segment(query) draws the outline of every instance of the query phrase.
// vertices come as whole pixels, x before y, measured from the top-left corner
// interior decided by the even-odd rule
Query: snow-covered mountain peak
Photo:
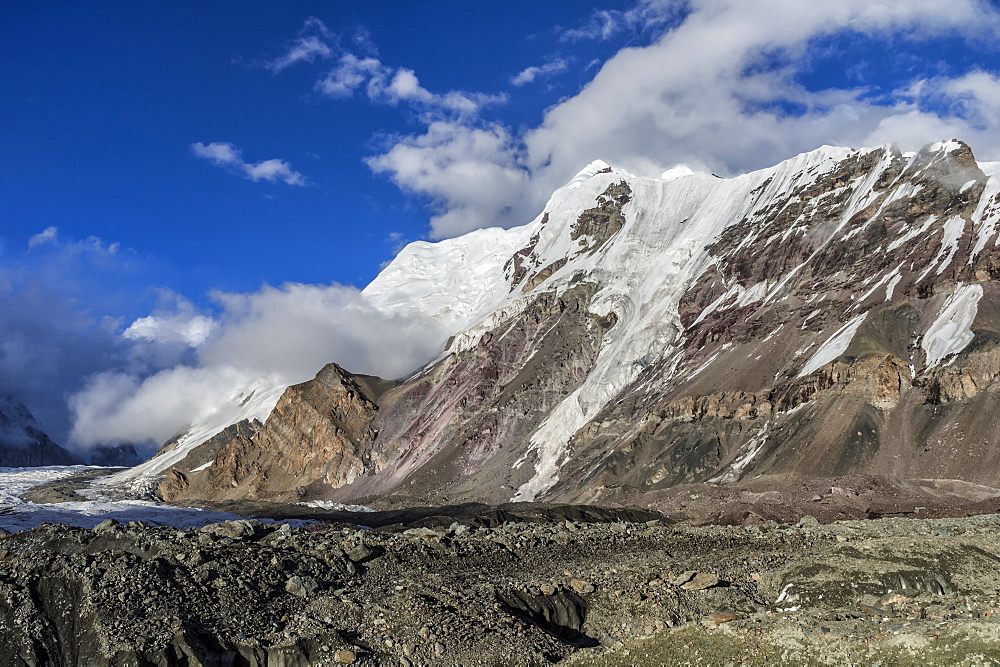
[[[553,193],[536,219],[513,229],[485,229],[446,241],[408,245],[363,292],[364,307],[419,316],[450,340],[441,356],[379,399],[378,416],[360,424],[355,438],[329,449],[340,501],[352,501],[370,495],[436,488],[442,497],[496,500],[554,498],[598,500],[623,484],[646,490],[686,481],[732,482],[751,472],[809,467],[828,455],[847,471],[877,460],[894,464],[914,458],[901,444],[884,457],[876,450],[911,423],[917,440],[930,432],[922,406],[946,397],[974,396],[1000,375],[995,277],[1000,271],[1000,181],[983,172],[962,142],[938,142],[907,158],[893,144],[861,149],[824,146],[771,167],[727,179],[677,168],[656,178],[639,177],[596,160]],[[345,414],[369,415],[373,406],[340,396]],[[299,419],[291,398],[284,419]]]
[[[679,164],[662,172],[659,179],[667,181],[681,178],[695,174],[697,172],[688,166],[683,164]]]
[[[79,463],[77,459],[67,451],[57,445],[41,429],[39,424],[26,406],[11,396],[1,395],[0,400],[0,467],[11,466],[29,466]]]
[[[951,139],[951,140],[935,142],[926,147],[925,151],[929,153],[951,153],[957,151],[971,151],[968,145],[956,139]]]
[[[36,420],[23,403],[8,395],[0,395],[0,419],[5,423],[12,425],[16,425],[24,428],[31,427],[38,427]]]
[[[34,434],[40,432],[40,428],[34,417],[22,403],[10,396],[0,395],[0,446],[7,446],[19,448],[28,447],[38,439]]]
[[[594,160],[582,169],[563,187],[567,189],[576,189],[584,182],[596,175],[602,173],[609,173],[615,170],[612,166],[602,160]]]

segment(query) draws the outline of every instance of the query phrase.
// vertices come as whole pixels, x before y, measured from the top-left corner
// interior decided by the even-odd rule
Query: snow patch
[[[764,448],[767,442],[767,438],[770,422],[767,422],[758,433],[748,439],[732,462],[727,466],[724,472],[708,480],[708,483],[717,484],[728,484],[738,481],[746,468],[760,453]]]
[[[891,242],[888,247],[888,251],[891,252],[905,243],[914,238],[923,234],[933,223],[936,219],[936,215],[931,215],[917,228],[911,227],[907,228],[903,235]]]
[[[825,342],[819,348],[805,365],[798,375],[798,377],[806,376],[839,357],[846,351],[858,329],[865,320],[868,313],[866,312],[852,318],[839,329]]]
[[[856,308],[860,306],[882,286],[888,284],[886,288],[886,296],[885,301],[890,300],[895,284],[901,279],[900,271],[902,263],[892,271],[884,275],[876,284],[863,294],[859,298],[852,308]]]
[[[940,275],[952,261],[958,249],[958,243],[964,231],[965,220],[959,216],[954,216],[945,221],[942,227],[942,237],[941,246],[937,254],[927,267],[913,283],[918,283],[925,277],[937,266],[936,275]]]
[[[926,369],[932,368],[948,357],[959,353],[972,342],[974,335],[971,328],[977,314],[979,301],[983,294],[983,287],[978,284],[963,285],[959,284],[943,305],[936,318],[924,335],[921,344],[926,354]]]
[[[776,335],[780,332],[784,325],[783,323],[769,333],[761,342],[765,343],[770,340]]]
[[[690,380],[698,375],[712,364],[721,354],[721,350],[711,355],[708,360],[696,369],[687,375],[687,379]]]
[[[978,256],[985,247],[989,240],[996,235],[997,226],[1000,221],[1000,206],[995,203],[1000,192],[1000,177],[992,177],[988,180],[972,218],[976,232],[976,242],[967,262],[971,264],[974,258]],[[992,163],[999,166],[1000,163]]]
[[[885,301],[888,302],[892,298],[894,290],[897,284],[898,284],[902,277],[899,272],[901,265],[897,268],[895,274],[888,284],[886,290]]]
[[[373,508],[360,505],[344,504],[332,501],[320,500],[314,500],[298,503],[308,507],[330,511],[359,512],[376,512]]]

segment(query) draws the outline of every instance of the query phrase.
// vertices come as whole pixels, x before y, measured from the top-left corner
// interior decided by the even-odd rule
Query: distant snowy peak
[[[0,396],[0,467],[5,466],[63,465],[80,463],[79,459],[52,441],[48,435],[42,431],[41,427],[32,414],[24,404],[10,396]]]
[[[570,190],[578,188],[585,182],[597,174],[611,173],[615,171],[613,167],[602,160],[595,160],[579,171],[563,188]]]
[[[11,428],[19,428],[23,429],[32,428],[40,428],[34,417],[23,403],[8,395],[0,395],[0,423]]]
[[[23,404],[10,396],[0,396],[0,447],[27,448],[38,443],[40,439],[47,439],[33,416]]]

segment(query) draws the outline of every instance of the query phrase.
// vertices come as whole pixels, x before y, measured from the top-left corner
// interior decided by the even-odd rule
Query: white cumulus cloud
[[[55,243],[58,239],[58,228],[54,226],[49,226],[41,232],[30,237],[28,241],[28,245],[29,249],[47,243]]]
[[[292,283],[247,294],[217,293],[213,295],[222,312],[214,319],[191,314],[190,306],[179,300],[172,315],[166,309],[155,315],[136,320],[124,333],[125,339],[167,345],[178,342],[197,347],[193,360],[146,374],[128,369],[110,370],[92,376],[85,387],[69,399],[74,419],[72,437],[75,443],[86,446],[102,442],[128,441],[161,443],[185,430],[189,425],[219,411],[248,387],[292,384],[309,379],[327,362],[336,361],[351,371],[391,378],[406,375],[439,353],[450,331],[445,331],[439,323],[413,315],[387,313],[370,306],[355,288],[338,285],[309,285]]]
[[[318,59],[330,57],[333,52],[329,42],[335,38],[322,21],[314,17],[310,17],[305,22],[297,38],[291,42],[284,53],[273,59],[263,62],[264,66],[274,73],[278,73],[287,68],[301,62],[312,63]]]
[[[693,0],[687,3],[647,0],[624,12],[597,13],[582,33],[563,33],[563,39],[606,38],[621,30],[658,30],[663,33],[648,45],[623,49],[604,63],[581,92],[547,109],[540,125],[517,131],[476,117],[429,123],[422,132],[401,137],[367,162],[370,168],[391,178],[401,189],[428,199],[432,205],[431,234],[438,239],[485,226],[522,224],[533,217],[550,193],[590,161],[600,158],[639,175],[656,177],[676,163],[728,176],[763,167],[824,144],[859,146],[892,141],[909,150],[941,138],[962,137],[982,160],[1000,159],[1000,92],[995,71],[975,70],[956,76],[912,81],[877,96],[863,88],[806,89],[797,76],[810,67],[816,41],[844,34],[875,43],[893,40],[903,49],[919,52],[921,41],[932,37],[958,37],[975,46],[1000,39],[1000,11],[982,0],[912,0],[843,0],[826,4],[790,0]]]
[[[225,142],[214,142],[207,144],[196,142],[190,145],[193,154],[218,166],[231,169],[255,182],[263,180],[270,182],[280,181],[290,185],[304,186],[308,182],[302,174],[292,169],[286,161],[274,158],[255,163],[250,163],[243,160],[241,151],[231,143]]]
[[[135,320],[122,334],[123,338],[135,340],[144,340],[152,342],[181,343],[191,347],[197,347],[204,343],[215,327],[215,322],[209,317],[198,315],[187,317],[161,317],[150,315]]]
[[[440,211],[431,218],[431,234],[437,238],[451,237],[480,227],[522,225],[528,209],[518,205],[518,191],[528,186],[528,175],[519,163],[519,155],[513,136],[501,124],[470,126],[455,121],[438,121],[431,124],[423,134],[401,139],[386,152],[367,160],[368,166],[376,172],[389,175],[396,184],[405,190],[422,194],[441,204]]]
[[[547,76],[564,71],[568,68],[568,63],[564,60],[554,60],[539,66],[531,66],[524,69],[511,79],[511,83],[516,86],[521,86],[533,82],[537,78]]]
[[[337,66],[316,82],[316,90],[333,98],[351,98],[356,91],[363,88],[368,99],[373,103],[393,105],[409,104],[430,117],[436,117],[441,113],[471,118],[486,106],[503,103],[507,98],[503,95],[492,95],[463,91],[449,91],[442,93],[434,93],[422,86],[413,70],[403,67],[396,68],[385,65],[375,57],[360,57],[352,53],[345,53],[339,60]]]
[[[316,83],[316,89],[320,92],[331,97],[338,98],[351,97],[356,89],[373,79],[384,79],[388,73],[379,60],[371,57],[359,57],[350,53],[345,53],[339,60],[338,64]]]

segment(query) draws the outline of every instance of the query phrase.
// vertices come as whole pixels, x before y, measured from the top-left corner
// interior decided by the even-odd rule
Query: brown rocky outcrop
[[[366,460],[375,435],[371,425],[378,410],[375,400],[391,384],[377,378],[352,375],[335,364],[329,364],[321,370],[313,380],[289,387],[281,397],[264,425],[235,425],[205,444],[216,449],[211,463],[204,471],[191,472],[190,463],[183,462],[169,471],[160,488],[163,498],[173,500],[189,498],[212,499],[233,498],[292,499],[302,495],[310,484],[318,484],[326,488],[335,488],[351,482],[366,469]],[[204,448],[195,449],[189,457],[205,456]]]
[[[598,197],[596,206],[581,213],[571,231],[570,238],[578,243],[580,249],[576,254],[588,253],[592,254],[603,245],[622,228],[625,222],[622,209],[631,199],[631,189],[627,183],[623,181],[610,186]]]
[[[190,452],[179,462],[168,470],[158,486],[157,493],[163,500],[169,501],[178,500],[192,493],[191,486],[193,482],[197,494],[210,493],[209,475],[206,471],[222,449],[237,439],[249,440],[263,425],[258,421],[243,420],[226,428]]]

